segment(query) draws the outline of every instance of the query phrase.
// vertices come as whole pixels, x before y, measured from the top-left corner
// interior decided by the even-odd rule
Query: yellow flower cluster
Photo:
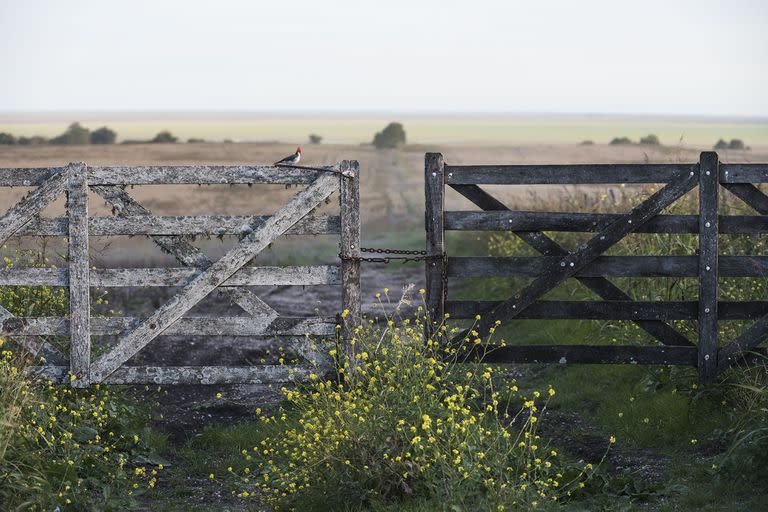
[[[315,379],[294,388],[283,388],[286,403],[276,414],[261,416],[265,436],[244,452],[239,468],[231,472],[240,487],[232,493],[243,498],[258,497],[279,508],[301,508],[301,500],[314,493],[336,498],[350,506],[356,501],[401,499],[416,495],[460,503],[467,496],[481,496],[486,505],[516,508],[535,500],[555,501],[570,493],[586,475],[585,471],[565,479],[558,467],[555,450],[547,451],[537,431],[538,420],[554,390],[548,389],[545,397],[539,392],[522,393],[514,380],[496,377],[497,370],[489,365],[460,363],[456,355],[468,347],[476,348],[474,340],[458,347],[446,343],[458,330],[417,318],[393,319],[388,317],[366,321],[354,330],[357,353],[353,362],[337,355],[345,352],[338,349],[330,351],[339,363],[337,380]]]

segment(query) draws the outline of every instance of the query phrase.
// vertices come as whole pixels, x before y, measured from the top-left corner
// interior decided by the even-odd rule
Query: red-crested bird
[[[283,164],[287,164],[291,165],[298,164],[301,159],[301,148],[299,145],[295,153],[280,160],[273,165]]]

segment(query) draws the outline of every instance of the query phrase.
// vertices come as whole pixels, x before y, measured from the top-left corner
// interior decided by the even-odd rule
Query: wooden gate
[[[697,164],[607,165],[499,165],[457,166],[445,164],[441,154],[427,153],[425,169],[427,251],[436,258],[427,263],[427,299],[432,318],[474,318],[477,313],[483,316],[474,329],[486,335],[496,320],[547,319],[632,320],[659,342],[656,346],[538,345],[497,347],[483,358],[487,362],[524,363],[613,363],[683,365],[697,366],[701,382],[711,382],[717,374],[768,338],[768,301],[736,302],[718,300],[718,277],[744,277],[763,278],[768,276],[768,255],[718,255],[718,234],[751,235],[768,233],[768,198],[754,183],[768,183],[768,164],[722,164],[715,152],[704,152]],[[661,183],[665,186],[625,214],[513,211],[478,185],[516,185],[619,184],[623,183]],[[487,231],[511,231],[542,257],[445,257],[445,230]],[[637,302],[606,278],[611,277],[696,277],[699,282],[698,301],[681,302]],[[631,233],[698,233],[699,253],[686,256],[603,256],[604,252]],[[451,277],[527,276],[534,280],[503,301],[465,301],[447,300]],[[570,277],[575,279],[600,297],[601,301],[542,301],[542,296]],[[760,215],[718,216],[720,185]],[[662,211],[697,186],[699,190],[699,215],[659,215]],[[571,252],[546,235],[546,231],[591,232],[594,236]],[[757,320],[734,340],[718,340],[718,320],[749,320]],[[482,211],[445,211],[444,198],[448,186],[477,206]],[[698,320],[698,340],[694,343],[668,324],[672,320]],[[456,340],[465,339],[466,330]]]
[[[359,219],[359,167],[355,160],[315,170],[258,166],[193,166],[91,167],[79,162],[60,168],[22,168],[0,169],[0,187],[37,187],[0,218],[0,246],[13,236],[68,236],[68,269],[3,269],[0,273],[0,286],[67,286],[69,291],[69,314],[65,317],[16,317],[0,306],[1,335],[9,336],[32,353],[43,356],[47,364],[32,369],[53,381],[82,386],[98,383],[156,383],[160,384],[271,383],[305,378],[315,370],[308,365],[200,366],[133,366],[124,364],[159,335],[221,335],[289,338],[299,354],[314,365],[330,364],[327,353],[313,348],[306,335],[329,338],[337,337],[337,317],[283,317],[246,287],[258,285],[342,285],[342,309],[349,310],[348,324],[360,316]],[[131,197],[124,186],[157,184],[280,184],[305,186],[271,216],[157,216]],[[145,235],[182,265],[178,268],[95,269],[89,262],[89,236]],[[246,266],[256,255],[284,234],[339,234],[342,264],[321,266],[281,267]],[[147,318],[91,317],[90,288],[96,287],[146,286],[175,286],[179,291]],[[216,288],[248,315],[233,317],[190,317],[185,314]],[[214,262],[184,236],[210,234],[240,236],[240,242]],[[88,188],[113,207],[114,217],[88,217]],[[67,217],[44,219],[38,213],[65,192]],[[117,335],[117,342],[97,357],[91,357],[91,335]],[[309,214],[335,192],[339,192],[339,216]],[[70,354],[63,354],[46,340],[46,336],[69,336]]]

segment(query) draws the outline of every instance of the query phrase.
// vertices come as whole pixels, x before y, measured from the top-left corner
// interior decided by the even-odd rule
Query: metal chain
[[[394,261],[400,261],[404,263],[408,262],[425,261],[436,259],[443,259],[445,255],[428,255],[426,250],[412,250],[360,247],[360,252],[365,253],[386,255],[375,257],[358,257],[346,256],[339,254],[341,260],[388,264]],[[393,254],[398,256],[389,256]]]

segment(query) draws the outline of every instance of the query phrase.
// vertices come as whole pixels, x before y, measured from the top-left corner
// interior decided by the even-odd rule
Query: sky
[[[768,2],[764,0],[522,1],[388,0],[384,2],[361,0],[198,1],[194,0],[108,1],[74,0],[0,0],[0,112],[65,111],[181,111],[506,113],[612,113],[768,117]]]

